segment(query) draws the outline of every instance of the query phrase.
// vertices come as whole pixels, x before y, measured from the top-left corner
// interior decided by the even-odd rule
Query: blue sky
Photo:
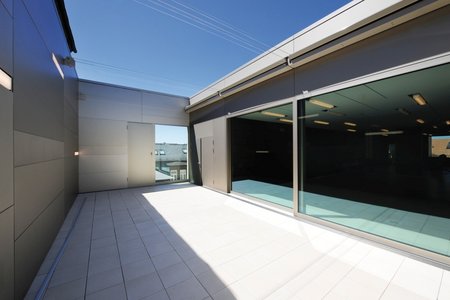
[[[237,68],[278,43],[351,1],[345,0],[321,0],[315,1],[293,0],[239,0],[216,1],[198,0],[66,0],[66,7],[78,51],[74,56],[77,62],[78,76],[82,78],[185,96],[190,96]]]

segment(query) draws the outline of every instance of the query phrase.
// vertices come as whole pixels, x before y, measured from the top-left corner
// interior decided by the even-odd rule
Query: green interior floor
[[[305,214],[383,237],[448,256],[450,256],[450,219],[411,212],[386,207],[363,203],[317,194],[305,192],[300,192],[299,197],[303,202],[301,209]],[[287,207],[293,208],[292,188],[251,180],[232,181],[232,190],[244,194]]]

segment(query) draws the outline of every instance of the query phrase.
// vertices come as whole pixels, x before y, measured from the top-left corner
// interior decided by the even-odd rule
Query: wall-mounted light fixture
[[[261,111],[261,114],[269,116],[281,118],[285,118],[287,116],[284,114],[282,114],[269,111]]]
[[[324,107],[324,108],[328,109],[332,109],[336,107],[336,106],[333,105],[316,99],[310,99],[309,102],[318,106]]]
[[[60,65],[57,58],[53,52],[52,54],[52,59],[56,67],[62,78],[63,80],[64,78],[64,74]]]
[[[427,102],[423,96],[419,93],[414,93],[416,94],[407,95],[412,98],[415,103],[421,106],[425,106],[427,103]]]
[[[71,56],[67,56],[63,58],[62,63],[64,65],[71,67],[75,67],[75,61]]]
[[[77,151],[75,151],[74,154],[74,156],[79,156],[79,152]]]
[[[450,125],[450,120],[447,120],[446,123],[446,125]]]
[[[5,88],[10,91],[12,90],[12,77],[5,72],[0,68],[0,84]]]

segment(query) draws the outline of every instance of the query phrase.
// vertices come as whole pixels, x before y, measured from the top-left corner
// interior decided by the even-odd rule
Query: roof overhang
[[[69,21],[67,13],[65,6],[64,0],[55,0],[55,3],[59,16],[64,32],[68,46],[70,51],[76,53],[77,51],[73,35],[71,30]]]
[[[185,109],[190,112],[211,104],[231,95],[264,81],[343,48],[381,32],[394,27],[439,8],[448,5],[450,1],[430,0],[354,0],[346,5],[282,42],[194,95],[190,99],[190,104]]]

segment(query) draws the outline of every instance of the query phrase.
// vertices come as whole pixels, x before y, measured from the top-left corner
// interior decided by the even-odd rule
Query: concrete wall
[[[288,99],[305,91],[313,91],[328,86],[405,64],[450,51],[450,5],[427,14],[349,46],[287,72],[270,79],[218,101],[190,113],[190,121],[195,133],[196,140],[200,139],[204,131],[198,125],[218,120],[228,114],[259,105],[266,104],[279,100]],[[212,135],[212,139],[226,140],[226,133],[220,132],[218,136]],[[224,181],[228,176],[229,171],[226,167],[219,177]],[[193,173],[199,173],[199,165],[193,164]],[[195,183],[200,184],[202,180],[198,178]]]
[[[169,125],[188,126],[188,114],[183,110],[188,103],[188,98],[104,84],[86,81],[81,81],[79,88],[80,95],[79,110],[79,138],[80,148],[79,171],[80,192],[95,191],[128,187],[128,135],[127,126],[128,122],[147,123]]]
[[[0,67],[13,77],[13,91],[8,91],[0,86],[0,255],[0,299],[22,299],[38,270],[78,190],[77,159],[73,154],[78,148],[78,102],[77,97],[78,81],[75,69],[63,66],[65,80],[60,76],[52,60],[52,53],[61,58],[70,54],[56,8],[53,1],[0,0]]]

